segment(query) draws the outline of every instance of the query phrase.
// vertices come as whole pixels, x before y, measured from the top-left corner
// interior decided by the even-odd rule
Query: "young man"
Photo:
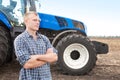
[[[45,36],[41,34],[40,35],[37,31],[39,30],[40,21],[41,21],[37,13],[35,12],[29,12],[25,14],[24,18],[24,22],[26,26],[26,30],[23,33],[16,37],[15,42],[14,40],[15,54],[16,52],[17,59],[22,66],[20,73],[19,80],[52,80],[50,69],[50,63],[54,63],[53,62],[57,61],[58,58],[56,52],[57,54],[57,49],[56,51],[54,47],[53,49],[53,47],[50,43],[49,39]]]

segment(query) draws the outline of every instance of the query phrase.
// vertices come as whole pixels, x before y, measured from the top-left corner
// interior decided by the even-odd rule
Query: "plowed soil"
[[[57,69],[56,65],[52,65],[51,67],[52,77],[53,75],[53,80],[120,80],[120,38],[91,38],[91,40],[94,40],[106,43],[109,45],[109,53],[107,54],[101,54],[97,56],[98,58],[97,63],[96,61],[96,66],[94,67],[92,71],[85,75],[76,75],[76,76],[64,74],[59,70]],[[0,80],[18,80],[20,67],[19,63],[15,60],[11,62],[4,65],[0,67]]]

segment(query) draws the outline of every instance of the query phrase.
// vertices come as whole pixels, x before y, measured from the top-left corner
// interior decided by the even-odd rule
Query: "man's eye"
[[[40,20],[34,19],[32,20],[35,21],[39,21],[40,23]]]
[[[35,19],[33,19],[33,21],[38,21]]]

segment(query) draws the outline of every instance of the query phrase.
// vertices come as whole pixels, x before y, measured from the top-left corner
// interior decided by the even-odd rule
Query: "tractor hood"
[[[80,30],[85,33],[86,33],[86,29],[83,23],[79,21],[68,18],[58,16],[50,15],[51,14],[38,13],[41,19],[40,28],[48,29],[55,30],[63,30],[67,29],[72,30]]]

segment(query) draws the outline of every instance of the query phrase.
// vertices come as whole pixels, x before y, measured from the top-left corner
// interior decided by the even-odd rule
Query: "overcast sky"
[[[120,28],[119,30],[120,24],[120,0],[40,0],[41,4],[41,8],[40,11],[44,13],[56,15],[64,17],[66,17],[70,18],[84,22],[84,23],[87,27],[87,34],[90,36],[120,36]]]

